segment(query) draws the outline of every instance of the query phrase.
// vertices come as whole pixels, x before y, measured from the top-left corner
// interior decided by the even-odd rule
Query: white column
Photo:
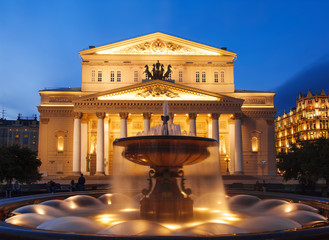
[[[97,139],[96,158],[96,175],[104,175],[104,121],[105,113],[101,112],[97,112],[96,115],[98,119],[97,120]]]
[[[109,119],[107,118],[105,119],[104,128],[104,156],[105,174],[108,175],[109,175],[109,143]]]
[[[121,119],[120,124],[121,122],[120,127],[120,137],[123,138],[127,137],[127,123],[128,113],[124,112],[123,113],[119,113]]]
[[[241,116],[240,116],[236,114],[235,119],[235,144],[236,148],[235,157],[235,174],[243,174],[243,160],[242,143],[242,139],[241,120]]]
[[[168,114],[169,116],[169,123],[172,124],[173,124],[175,114],[174,113],[170,113]]]
[[[189,113],[189,118],[190,128],[190,132],[191,136],[196,136],[196,120],[197,114],[195,113]]]
[[[236,150],[235,141],[235,121],[234,119],[230,119],[229,122],[229,130],[230,148],[230,173],[234,173],[235,171],[235,154]]]
[[[81,153],[81,121],[82,113],[80,112],[75,112],[74,115],[74,121],[73,140],[73,163],[72,170],[73,174],[80,174],[81,172],[81,165],[80,161]]]
[[[212,113],[212,138],[217,140],[219,143],[219,126],[218,121],[220,114],[218,113]]]
[[[88,148],[88,144],[87,139],[88,139],[87,135],[88,131],[87,126],[87,119],[82,119],[81,124],[81,171],[83,174],[87,174],[87,170],[86,168],[87,164],[87,160]]]
[[[151,113],[147,112],[145,113],[143,113],[144,123],[144,134],[147,135],[148,135],[148,133],[150,129],[150,123]]]

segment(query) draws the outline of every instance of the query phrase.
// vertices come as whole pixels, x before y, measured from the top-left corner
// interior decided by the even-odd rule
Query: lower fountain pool
[[[135,197],[130,197],[120,194],[104,194],[97,198],[86,195],[78,195],[69,197],[63,200],[54,199],[35,204],[20,207],[11,212],[13,216],[6,219],[5,222],[12,225],[32,228],[37,231],[42,230],[58,232],[65,232],[79,234],[91,234],[126,237],[137,236],[165,236],[169,237],[180,236],[202,236],[206,237],[228,235],[242,236],[250,234],[291,230],[294,231],[308,228],[327,221],[326,217],[319,214],[317,209],[306,204],[294,203],[277,199],[266,199],[262,200],[256,196],[248,195],[237,195],[227,198],[230,211],[224,211],[217,199],[217,194],[211,194],[194,199],[194,216],[190,221],[180,222],[159,222],[140,219],[139,204]],[[212,207],[208,206],[209,200],[213,202]]]

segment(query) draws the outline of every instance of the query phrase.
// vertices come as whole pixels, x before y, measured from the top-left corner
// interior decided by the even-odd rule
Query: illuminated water
[[[105,194],[97,199],[92,197],[83,195],[70,197],[64,200],[51,200],[38,205],[30,205],[19,208],[13,212],[14,216],[6,220],[7,223],[40,229],[56,231],[64,231],[80,233],[90,233],[116,235],[143,235],[148,236],[189,235],[193,236],[200,235],[208,236],[230,234],[249,233],[295,229],[321,222],[326,221],[326,218],[318,214],[316,209],[307,205],[289,202],[273,199],[262,200],[253,196],[243,195],[239,195],[227,198],[230,211],[222,211],[222,207],[220,202],[211,206],[203,205],[203,197],[195,198],[196,205],[194,209],[194,219],[190,221],[182,223],[172,222],[154,222],[140,219],[139,214],[138,202],[135,197],[130,197],[120,194]]]

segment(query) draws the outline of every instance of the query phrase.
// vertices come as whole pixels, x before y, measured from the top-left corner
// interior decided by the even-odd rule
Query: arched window
[[[222,84],[223,83],[225,79],[225,76],[224,71],[220,71],[222,72],[220,73],[221,75],[220,74],[221,79]]]
[[[57,139],[57,151],[59,152],[63,152],[64,150],[64,137],[62,136],[58,136]]]
[[[114,82],[115,78],[115,72],[113,71],[111,71],[110,76],[110,81],[113,82]]]
[[[102,82],[102,71],[98,71],[98,82]]]
[[[117,71],[117,82],[121,82],[121,71]]]
[[[214,72],[214,82],[216,82],[217,84],[218,80],[218,72]]]
[[[252,152],[258,152],[259,148],[259,142],[257,137],[252,137],[252,141],[251,139],[252,143]]]
[[[200,82],[200,73],[198,72],[196,72],[196,82]]]
[[[134,71],[134,82],[138,82],[138,71]]]
[[[181,71],[179,71],[179,82],[182,82],[183,74],[183,72]]]
[[[204,72],[202,72],[202,82],[206,82],[206,73]]]
[[[94,82],[95,80],[95,70],[92,70],[91,81]]]

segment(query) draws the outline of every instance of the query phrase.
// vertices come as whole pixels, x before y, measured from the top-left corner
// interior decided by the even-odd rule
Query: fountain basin
[[[161,167],[180,168],[185,165],[190,165],[198,163],[206,159],[210,154],[208,148],[212,146],[216,146],[218,144],[215,139],[187,136],[142,136],[123,138],[118,139],[113,142],[114,146],[120,146],[125,147],[123,154],[125,158],[137,164],[153,167]]]

